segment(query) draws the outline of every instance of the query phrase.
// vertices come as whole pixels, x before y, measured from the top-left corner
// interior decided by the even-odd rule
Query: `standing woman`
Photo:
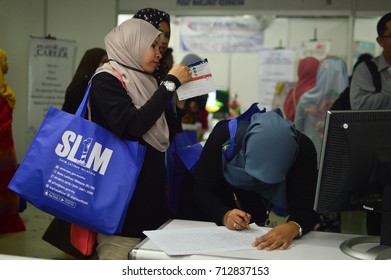
[[[302,95],[296,109],[294,121],[297,129],[308,136],[314,143],[317,153],[319,163],[320,153],[322,144],[325,122],[325,116],[326,112],[333,104],[340,94],[348,85],[348,79],[346,65],[344,61],[340,58],[332,56],[323,60],[320,65],[317,73],[316,82],[314,86]]]
[[[159,48],[161,32],[148,22],[138,19],[129,19],[113,29],[105,38],[105,43],[109,61],[97,70],[97,74],[93,77],[90,95],[90,103],[92,120],[124,139],[138,141],[146,146],[145,157],[133,196],[128,207],[122,230],[118,235],[111,235],[97,234],[97,252],[100,259],[127,259],[129,251],[144,238],[143,231],[156,229],[167,220],[168,212],[165,193],[165,154],[170,142],[169,127],[165,112],[167,102],[171,99],[177,88],[191,79],[190,69],[182,64],[176,65],[170,70],[167,76],[162,79],[162,83],[158,84],[153,74],[158,66],[162,56]],[[127,172],[125,162],[121,172]]]
[[[75,114],[83,98],[88,85],[89,81],[95,72],[96,69],[108,61],[107,54],[105,50],[101,48],[93,48],[86,51],[82,58],[74,75],[71,82],[68,86],[66,90],[64,103],[62,107],[63,111]]]
[[[8,65],[6,53],[3,49],[0,49],[0,233],[5,233],[23,231],[25,230],[25,225],[19,215],[19,196],[15,193],[7,188],[8,185],[17,169],[17,162],[12,131],[12,118],[13,110],[16,105],[16,101],[14,93],[3,76],[8,73]]]
[[[295,116],[296,108],[301,96],[308,90],[314,87],[316,80],[317,71],[320,65],[320,61],[314,57],[305,57],[299,61],[298,70],[298,80],[296,85],[291,89],[289,91],[285,99],[283,106],[286,119],[293,121]]]

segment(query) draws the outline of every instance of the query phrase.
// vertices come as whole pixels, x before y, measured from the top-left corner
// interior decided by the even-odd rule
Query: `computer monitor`
[[[229,110],[228,103],[229,105],[230,96],[229,89],[226,87],[216,87],[216,91],[208,93],[208,98],[206,106],[206,110],[214,115],[214,118],[219,119],[226,119],[229,115]]]
[[[347,254],[359,259],[373,259],[379,256],[382,258],[386,255],[391,257],[391,145],[391,110],[353,110],[349,111],[328,111],[326,115],[323,142],[320,158],[319,170],[314,208],[315,212],[322,213],[360,210],[377,211],[382,214],[381,233],[380,237],[370,237],[366,240],[361,238],[354,240],[349,240],[341,244],[341,249]],[[352,247],[360,243],[368,243],[379,242],[380,246],[367,252],[357,251]]]

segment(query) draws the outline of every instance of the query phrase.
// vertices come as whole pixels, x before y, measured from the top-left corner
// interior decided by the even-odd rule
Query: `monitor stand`
[[[343,242],[340,246],[341,251],[350,256],[357,259],[372,260],[382,260],[391,259],[391,187],[387,186],[384,189],[382,205],[382,210],[379,212],[382,212],[381,229],[380,236],[365,236],[352,238],[347,240]],[[354,248],[355,246],[358,247],[362,245],[372,244],[370,243],[375,244],[366,251],[356,250]]]
[[[357,237],[351,238],[341,243],[340,248],[343,253],[356,259],[371,260],[384,260],[391,259],[391,247],[386,245],[380,245],[380,236],[363,236],[361,237]],[[365,246],[366,247],[372,244],[372,245],[368,250],[364,251],[356,249],[354,247]]]

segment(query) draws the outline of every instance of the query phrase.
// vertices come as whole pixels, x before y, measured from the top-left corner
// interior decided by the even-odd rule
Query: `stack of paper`
[[[150,231],[144,231],[144,234],[147,236],[168,255],[179,255],[202,254],[206,254],[214,252],[218,252],[251,249],[255,250],[257,249],[251,246],[257,236],[258,237],[268,232],[272,228],[259,227],[254,224],[252,224],[249,230],[238,231],[230,230],[223,226],[177,229],[158,230]]]

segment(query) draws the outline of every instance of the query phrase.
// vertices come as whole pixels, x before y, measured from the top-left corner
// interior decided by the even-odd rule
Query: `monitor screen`
[[[217,87],[215,91],[208,94],[208,98],[206,106],[206,110],[211,113],[213,113],[215,118],[218,119],[225,119],[227,118],[229,114],[229,110],[228,105],[230,98],[229,89],[225,87]]]
[[[391,187],[391,110],[352,110],[350,111],[328,111],[326,115],[323,143],[321,152],[316,194],[314,205],[314,210],[319,213],[336,212],[369,209],[381,212],[388,209],[384,209],[385,189]],[[391,222],[391,214],[381,214]],[[391,246],[390,236],[389,238],[386,245]],[[383,234],[384,218],[381,225]]]
[[[391,110],[381,111],[355,111],[327,111],[326,121],[321,154],[315,204],[315,210],[319,213],[338,211],[362,210],[364,203],[378,208],[382,201],[382,195],[384,186],[391,183]]]

